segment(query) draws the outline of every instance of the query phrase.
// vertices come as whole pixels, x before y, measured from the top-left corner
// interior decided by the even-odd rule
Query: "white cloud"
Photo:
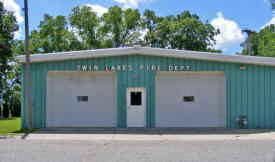
[[[82,39],[78,34],[78,29],[77,29],[73,27],[70,27],[68,28],[69,32],[73,33],[79,41],[84,41]]]
[[[272,19],[264,25],[261,29],[269,25],[274,24],[275,24],[275,10],[272,18]]]
[[[23,19],[24,20],[22,16],[21,15],[20,11],[21,11],[19,6],[18,4],[13,1],[15,0],[2,0],[3,4],[4,4],[4,8],[8,10],[9,11],[10,11],[14,12],[15,18],[16,16],[17,21],[19,24],[23,23]]]
[[[211,22],[211,23],[215,28],[220,30],[220,34],[215,37],[216,41],[216,45],[214,45],[215,48],[224,50],[229,47],[234,45],[239,44],[243,41],[244,41],[244,36],[241,31],[241,30],[237,24],[237,23],[232,20],[225,19],[223,16],[222,12],[218,12],[217,14],[217,18],[214,18]]]
[[[19,5],[15,2],[13,1],[15,0],[0,0],[3,2],[4,6],[4,8],[8,10],[9,11],[10,11],[14,12],[14,16],[15,16],[18,23],[18,24],[22,24],[24,21],[23,15],[22,17],[20,10],[21,12]],[[14,37],[15,39],[19,39],[21,37],[22,31],[21,27],[20,26],[18,31],[14,33]]]
[[[138,8],[138,4],[141,2],[148,2],[152,0],[112,0],[123,5],[124,8]]]
[[[101,17],[104,13],[108,12],[108,9],[102,6],[97,4],[98,5],[87,4],[83,4],[86,6],[87,6],[91,7],[93,11],[97,13],[97,16]]]
[[[19,27],[19,30],[14,33],[14,39],[19,39],[21,37],[22,31],[21,27]]]
[[[147,28],[146,29],[140,30],[141,36],[140,34],[140,39],[143,40],[144,40],[145,36],[149,31]]]

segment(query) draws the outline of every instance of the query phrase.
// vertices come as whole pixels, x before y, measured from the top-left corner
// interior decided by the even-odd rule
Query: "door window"
[[[131,103],[130,104],[135,106],[142,105],[142,92],[132,92],[130,93]]]
[[[83,102],[88,101],[88,96],[77,96],[77,101],[85,101]]]

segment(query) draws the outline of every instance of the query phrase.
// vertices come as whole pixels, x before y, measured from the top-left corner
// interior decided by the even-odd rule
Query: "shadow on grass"
[[[34,128],[36,129],[22,129],[11,133],[25,133],[26,134],[35,132],[35,131],[39,129]]]
[[[18,135],[18,133],[23,134],[21,137],[21,139],[25,139],[29,134],[34,132],[38,130],[39,129],[36,128],[32,129],[22,129],[18,131],[13,132],[13,133],[17,133]]]
[[[21,139],[25,139],[29,134],[34,132],[38,130],[39,129],[23,129],[9,133],[0,133],[0,139],[9,139],[16,136],[21,136]]]

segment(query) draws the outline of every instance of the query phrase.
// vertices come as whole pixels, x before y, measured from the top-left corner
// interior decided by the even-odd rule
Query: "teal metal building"
[[[238,128],[275,128],[275,58],[270,58],[249,56],[231,55],[181,50],[162,49],[137,46],[124,48],[104,49],[93,50],[31,55],[31,99],[33,128],[58,127],[116,127],[120,128],[137,127],[153,128],[158,127],[215,127]],[[18,56],[17,59],[23,64],[22,77],[22,128],[27,128],[28,118],[26,99],[25,62],[25,56]]]

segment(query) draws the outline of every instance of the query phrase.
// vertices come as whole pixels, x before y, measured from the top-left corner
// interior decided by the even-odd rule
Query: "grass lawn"
[[[19,117],[15,117],[13,118],[8,118],[0,119],[0,135],[20,135],[17,133],[31,133],[35,131],[36,130],[38,129],[30,129],[32,130],[26,129],[21,129],[21,118]]]

